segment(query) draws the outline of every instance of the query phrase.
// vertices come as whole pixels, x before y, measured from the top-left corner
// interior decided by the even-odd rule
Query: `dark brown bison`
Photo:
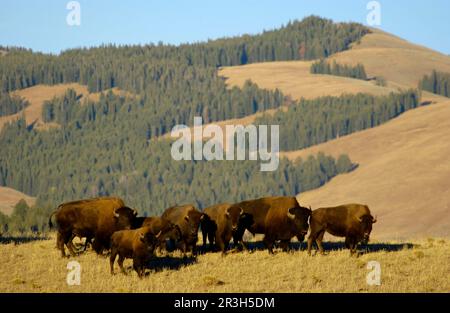
[[[372,228],[372,224],[377,220],[373,218],[367,205],[355,204],[348,204],[335,207],[321,208],[314,210],[311,217],[310,224],[311,231],[308,240],[308,253],[311,254],[311,249],[313,241],[316,241],[319,250],[323,255],[324,251],[322,244],[324,233],[327,232],[335,236],[345,237],[345,244],[350,250],[352,256],[356,251],[357,244],[360,242],[368,242]]]
[[[184,205],[178,206],[171,207],[165,210],[161,217],[169,221],[178,226],[181,232],[181,237],[180,242],[184,256],[188,250],[192,250],[192,254],[196,254],[196,245],[198,238],[198,232],[201,221],[205,218],[205,215],[200,212],[192,205]],[[171,240],[172,244],[174,244],[174,240]]]
[[[283,250],[289,249],[289,243],[292,237],[296,237],[304,236],[308,230],[308,220],[311,214],[311,209],[300,206],[295,197],[267,197],[258,199],[240,202],[234,205],[242,208],[245,213],[252,217],[251,224],[240,228],[236,236],[235,241],[242,241],[243,232],[246,229],[254,235],[258,233],[265,235],[263,242],[268,249],[269,253],[273,253],[273,246],[276,241],[280,239]]]
[[[165,219],[155,216],[157,217],[140,217],[136,218],[135,223],[135,228],[145,227],[150,227],[153,233],[155,234],[161,231],[162,233],[160,240],[157,245],[160,250],[164,247],[165,248],[166,239],[167,240],[179,241],[182,237],[180,228],[175,224]]]
[[[206,243],[208,238],[211,248],[216,243],[223,254],[225,254],[231,238],[237,233],[240,221],[246,218],[243,209],[238,206],[234,206],[231,204],[226,203],[224,204],[215,205],[207,208],[203,211],[208,218],[205,217],[201,224],[203,239],[203,245],[206,249]]]
[[[103,197],[69,202],[61,204],[57,209],[50,217],[48,226],[53,227],[51,219],[54,214],[58,228],[57,241],[57,246],[61,251],[62,256],[66,257],[64,246],[65,244],[72,255],[75,256],[72,241],[75,236],[82,237],[86,237],[88,242],[94,237],[93,248],[100,255],[104,249],[109,249],[111,236],[116,231],[126,229],[130,229],[137,214],[137,211],[126,207],[121,199],[110,197]]]
[[[139,277],[143,277],[145,270],[145,266],[154,254],[154,250],[159,241],[163,231],[160,231],[155,235],[150,227],[143,227],[138,229],[128,230],[122,230],[114,233],[111,238],[110,270],[112,275],[114,274],[114,263],[117,256],[119,254],[118,263],[122,273],[127,274],[122,264],[126,258],[133,258],[133,268],[137,273]]]

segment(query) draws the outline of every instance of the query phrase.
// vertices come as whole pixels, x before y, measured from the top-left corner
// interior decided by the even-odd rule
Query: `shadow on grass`
[[[42,235],[34,235],[36,236],[30,235],[9,236],[2,235],[1,237],[0,235],[0,244],[8,244],[12,243],[16,245],[21,244],[37,241],[47,240],[51,238],[50,237]]]
[[[163,257],[156,257],[151,260],[148,265],[147,268],[157,272],[168,269],[171,270],[177,270],[184,266],[192,265],[193,264],[197,262],[197,258],[192,256],[190,257],[177,257],[165,256]]]
[[[382,251],[392,252],[404,250],[411,249],[415,246],[411,243],[369,243],[367,244],[359,244],[357,249],[364,253],[370,253]],[[329,251],[348,250],[345,246],[344,242],[323,242],[322,244],[325,252]],[[265,244],[261,241],[257,241],[255,242],[248,242],[247,245],[249,251],[266,250]],[[301,243],[299,242],[291,242],[289,246],[291,251],[303,251],[307,250],[307,241]],[[313,245],[313,251],[318,247],[315,242]],[[233,248],[232,243],[229,248]],[[276,245],[277,249],[280,246]]]

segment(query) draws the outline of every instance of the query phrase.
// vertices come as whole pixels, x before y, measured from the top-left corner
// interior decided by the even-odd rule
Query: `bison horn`
[[[240,215],[241,215],[245,212],[244,211],[241,207],[240,211]]]
[[[377,221],[377,217],[376,217],[372,219],[372,223],[376,223]]]
[[[114,211],[114,215],[117,219],[119,217],[119,213],[117,213],[117,209],[115,210]]]
[[[231,216],[230,215],[229,209],[227,209],[225,215],[227,218]]]
[[[134,208],[133,213],[136,217],[138,214],[137,210],[135,209]]]
[[[139,236],[140,240],[142,240],[143,241],[145,237],[144,233],[141,232]]]
[[[187,215],[183,218],[187,221],[189,221],[189,215]]]
[[[359,222],[362,222],[362,220],[363,222],[362,217],[359,217],[357,218]]]
[[[292,214],[291,211],[293,208],[289,208],[291,209],[288,209],[287,215],[289,219],[290,219],[294,220],[295,218],[295,214]]]
[[[310,205],[309,208],[310,212],[312,212],[312,209]]]
[[[156,238],[159,238],[161,236],[162,232],[162,230],[160,230],[156,236]]]

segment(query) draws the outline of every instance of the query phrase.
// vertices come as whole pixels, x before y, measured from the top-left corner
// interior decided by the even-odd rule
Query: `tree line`
[[[17,96],[11,96],[9,93],[5,92],[0,92],[0,116],[2,116],[14,114],[20,111],[29,105],[29,103],[25,100]]]
[[[419,83],[419,88],[433,93],[447,97],[450,97],[450,73],[439,72],[435,70],[429,75],[425,75]]]
[[[322,59],[311,64],[310,71],[313,74],[324,74],[337,76],[348,77],[363,80],[367,80],[367,75],[364,67],[362,64],[358,64],[355,66],[344,64],[345,65],[338,64],[335,60],[330,64],[326,59]]]
[[[256,120],[254,124],[261,124],[280,125],[280,150],[297,150],[321,143],[355,132],[380,125],[401,114],[420,105],[420,96],[416,90],[408,90],[401,93],[392,93],[386,96],[375,96],[366,94],[344,95],[337,97],[323,97],[311,100],[301,99],[298,104],[289,106],[287,111],[280,110],[274,115],[266,114]]]
[[[288,60],[307,60],[326,57],[349,48],[350,44],[357,41],[370,31],[367,27],[354,23],[334,23],[330,20],[312,16],[300,21],[293,21],[278,29],[264,32],[258,35],[250,35],[212,40],[203,43],[185,44],[177,46],[159,43],[140,46],[127,45],[121,46],[109,45],[93,48],[70,49],[58,55],[49,55],[20,49],[10,50],[8,54],[0,59],[0,87],[4,92],[24,88],[39,84],[52,84],[74,82],[88,85],[90,91],[100,91],[114,87],[118,87],[139,94],[155,81],[161,80],[166,72],[179,69],[186,71],[185,67],[213,67],[239,65],[258,62]]]

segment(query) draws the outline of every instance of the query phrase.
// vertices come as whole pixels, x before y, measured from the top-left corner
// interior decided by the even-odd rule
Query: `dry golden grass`
[[[422,46],[416,45],[397,37],[373,28],[373,33],[363,37],[360,44],[355,44],[352,49],[332,56],[331,59],[335,60],[339,63],[350,64],[362,63],[365,67],[366,71],[369,76],[383,76],[390,83],[389,86],[394,86],[417,87],[419,81],[425,74],[429,74],[434,70],[450,72],[450,57]]]
[[[223,258],[219,252],[201,255],[190,264],[180,265],[178,269],[160,267],[157,271],[152,269],[149,275],[141,280],[131,268],[132,260],[125,260],[125,266],[130,274],[126,276],[120,273],[116,264],[116,275],[110,276],[108,258],[96,256],[92,251],[75,258],[62,259],[55,247],[55,242],[53,237],[51,240],[37,241],[20,245],[4,244],[0,245],[0,259],[2,266],[0,273],[0,292],[283,292],[444,292],[450,292],[450,241],[446,239],[432,239],[415,242],[413,247],[408,248],[401,243],[387,244],[382,247],[399,251],[380,250],[364,254],[358,258],[349,256],[348,250],[330,250],[328,255],[323,256],[319,255],[308,256],[305,251],[296,251],[289,253],[279,252],[272,257],[266,250],[259,250],[252,253],[247,252],[231,253]],[[67,286],[66,279],[68,272],[67,263],[74,260],[81,264],[81,286]],[[366,268],[369,261],[378,261],[381,266],[381,286],[368,286],[365,278],[371,270]],[[171,265],[181,264],[180,259],[173,259]],[[174,257],[181,256],[175,252]]]
[[[11,188],[7,187],[0,186],[0,212],[7,215],[11,214],[12,211],[14,206],[22,199],[26,201],[29,206],[34,205],[36,198],[34,197],[29,196],[21,192]]]
[[[311,62],[305,61],[285,61],[283,62],[272,62],[258,63],[241,66],[225,67],[219,69],[218,75],[225,77],[228,85],[242,87],[247,80],[250,80],[262,88],[269,89],[273,89],[278,88],[285,94],[290,96],[295,99],[305,98],[306,99],[312,99],[323,96],[338,96],[345,94],[366,93],[376,95],[383,95],[395,90],[395,89],[377,86],[372,82],[336,76],[311,74],[310,71]]]

